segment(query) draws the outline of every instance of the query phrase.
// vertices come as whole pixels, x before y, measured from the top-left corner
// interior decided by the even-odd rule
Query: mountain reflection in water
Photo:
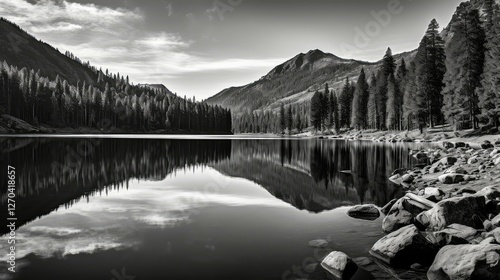
[[[406,144],[390,145],[373,143],[324,140],[270,139],[266,140],[244,139],[137,139],[132,137],[128,139],[48,139],[6,138],[0,140],[0,166],[10,165],[16,167],[16,262],[18,271],[14,274],[7,273],[6,255],[0,257],[0,279],[71,279],[76,280],[117,278],[111,271],[126,268],[127,275],[149,280],[178,279],[188,280],[209,279],[225,280],[326,279],[325,271],[320,268],[304,276],[304,261],[313,257],[319,262],[324,254],[332,250],[342,251],[353,257],[367,256],[369,249],[383,235],[380,218],[374,221],[360,221],[346,215],[347,206],[362,203],[373,203],[381,206],[391,199],[400,195],[400,189],[386,179],[395,168],[411,166],[407,150],[415,146]],[[317,238],[329,239],[328,247],[318,252],[307,244]],[[6,226],[1,229],[0,252],[8,251],[7,230]],[[2,184],[0,209],[6,209],[7,188]],[[291,268],[298,268],[302,273],[289,274]],[[0,180],[6,181],[6,172],[0,172]]]

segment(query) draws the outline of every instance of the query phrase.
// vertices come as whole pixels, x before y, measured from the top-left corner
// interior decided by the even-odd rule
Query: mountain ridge
[[[305,53],[301,53],[275,67],[260,79],[246,85],[229,87],[207,99],[207,103],[228,108],[237,113],[242,113],[242,110],[274,110],[278,108],[278,103],[292,104],[308,102],[304,96],[310,96],[317,90],[322,90],[327,82],[332,90],[337,91],[341,88],[346,77],[353,81],[356,80],[362,68],[369,72],[375,71],[380,66],[382,61],[373,62],[351,59],[340,58],[334,54],[324,52],[318,49],[314,49]],[[403,58],[410,61],[416,50],[412,50],[404,53],[393,55],[398,63]]]

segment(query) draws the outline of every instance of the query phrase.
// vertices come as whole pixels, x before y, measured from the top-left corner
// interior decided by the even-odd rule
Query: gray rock
[[[452,245],[457,244],[466,244],[472,242],[477,234],[477,230],[473,228],[459,224],[452,224],[443,229],[439,231],[431,232],[427,235],[427,239],[434,244],[440,246]]]
[[[488,280],[499,279],[500,259],[500,245],[486,244],[479,244],[477,245],[451,245],[441,248],[427,274],[428,280],[456,279],[457,280]]]
[[[438,250],[438,247],[428,241],[418,230],[414,225],[409,225],[382,238],[374,245],[370,251],[370,254],[388,264],[397,267],[408,267],[413,264],[416,263],[427,265],[431,263]]]
[[[403,183],[408,183],[408,184],[413,182],[415,178],[410,174],[406,174],[401,177],[403,178],[401,178]]]
[[[464,177],[466,177],[462,174],[454,173],[448,173],[450,174],[445,174],[438,177],[439,181],[444,184],[456,184],[464,181]]]
[[[450,168],[444,171],[444,174],[461,174],[465,175],[469,173],[463,168],[459,166],[455,166]]]
[[[493,227],[496,228],[500,227],[500,214],[498,214],[498,215],[494,217],[491,221]]]
[[[391,201],[384,206],[381,210],[381,212],[385,215],[387,215],[393,206],[398,200],[396,199],[392,199]]]
[[[500,187],[490,186],[484,188],[475,194],[478,196],[484,196],[486,199],[491,200],[495,200],[498,198],[500,198]]]
[[[308,243],[310,247],[317,248],[324,248],[328,247],[328,241],[323,239],[316,239],[318,240],[313,240]]]
[[[383,220],[382,225],[382,229],[386,232],[392,232],[397,230],[405,226],[412,224],[415,217],[419,214],[426,210],[426,209],[415,205],[409,201],[405,196],[396,202],[391,208],[386,216]]]
[[[483,235],[482,237],[486,239],[487,238],[493,237],[497,243],[500,243],[500,228],[497,228],[493,230],[492,231],[483,233]]]
[[[443,142],[442,144],[444,149],[447,149],[454,148],[454,145],[452,143],[448,142]]]
[[[364,257],[358,257],[360,258],[356,258],[352,260],[360,266],[366,266],[372,264],[373,262],[370,258]]]
[[[482,221],[486,220],[487,212],[486,214],[485,198],[481,196],[467,196],[463,197],[457,197],[448,199],[441,201],[431,209],[418,215],[415,219],[429,230],[439,231],[452,224],[456,223],[479,229],[483,228]]]
[[[436,196],[443,196],[444,194],[440,189],[433,187],[428,187],[424,189],[424,195]]]
[[[337,280],[350,279],[357,272],[358,266],[352,260],[349,256],[342,252],[332,252],[328,255],[327,255],[321,263],[322,267]]]
[[[380,217],[380,213],[376,206],[372,205],[357,205],[359,206],[355,206],[348,210],[347,214],[351,217],[358,219],[369,220],[375,220]]]
[[[466,144],[463,142],[456,142],[454,146],[456,147],[454,148],[462,148],[466,147]]]

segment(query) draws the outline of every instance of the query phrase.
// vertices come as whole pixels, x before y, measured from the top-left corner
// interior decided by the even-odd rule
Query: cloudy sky
[[[448,23],[460,0],[269,0],[0,0],[0,15],[16,23],[32,34],[62,51],[69,50],[85,61],[89,60],[92,65],[130,76],[134,83],[163,83],[171,90],[180,94],[204,99],[227,87],[247,84],[263,76],[275,66],[302,52],[317,49],[336,54],[341,57],[373,61],[380,59],[389,45],[395,53],[416,48],[430,20],[435,17],[443,27]]]

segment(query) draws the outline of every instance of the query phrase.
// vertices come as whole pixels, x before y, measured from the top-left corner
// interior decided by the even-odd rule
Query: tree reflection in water
[[[400,189],[388,181],[388,176],[394,169],[411,166],[412,162],[408,156],[409,144],[392,145],[377,143],[322,140],[228,140],[162,140],[126,139],[39,139],[9,138],[0,140],[0,166],[12,165],[17,168],[17,199],[18,227],[62,207],[69,207],[82,199],[87,199],[91,196],[105,194],[111,189],[127,188],[130,179],[149,180],[164,180],[169,174],[199,166],[209,166],[228,176],[244,178],[256,182],[277,198],[289,203],[298,209],[317,213],[343,206],[364,203],[374,203],[381,206],[396,196],[400,195]],[[1,188],[2,203],[4,203],[7,191],[5,183]],[[6,181],[6,172],[1,172],[0,180]]]

